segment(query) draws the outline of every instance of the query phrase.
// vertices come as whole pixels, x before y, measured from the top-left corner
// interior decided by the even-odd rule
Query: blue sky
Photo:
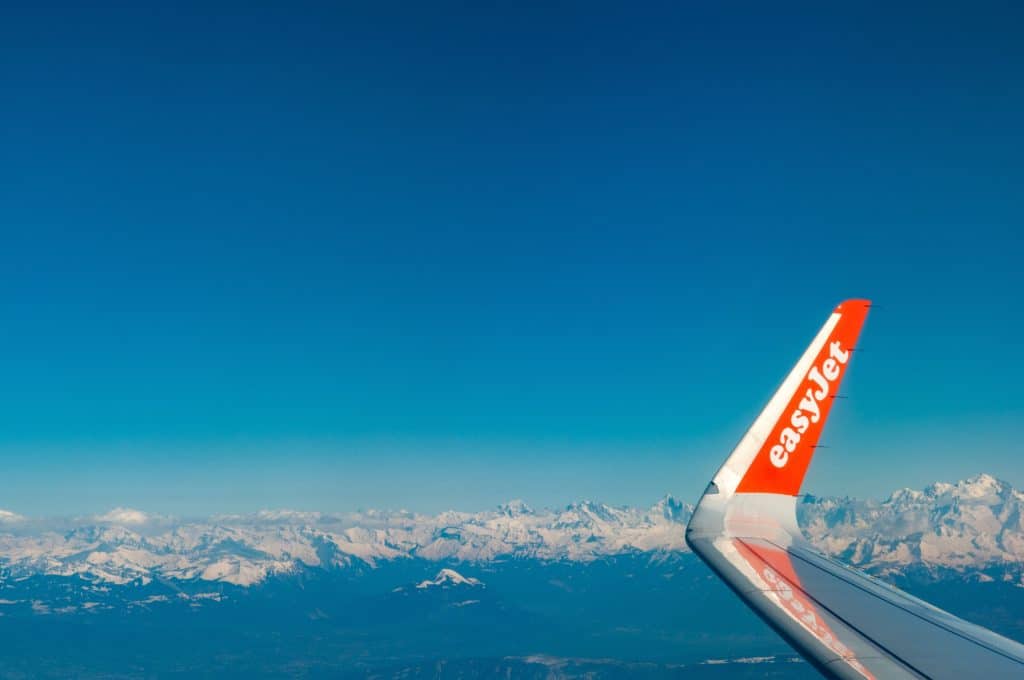
[[[0,506],[31,514],[82,513],[123,505],[185,515],[287,506],[335,511],[361,507],[482,508],[515,496],[542,506],[588,497],[619,503],[649,503],[667,491],[693,499],[838,300],[859,295],[875,300],[859,353],[805,486],[811,492],[868,495],[986,471],[1023,486],[1021,337],[1024,56],[1019,9],[989,5],[918,8],[579,3],[547,7],[400,4],[372,9],[289,3],[287,8],[123,5],[7,9],[0,31],[0,81],[4,99],[0,138],[0,377]]]

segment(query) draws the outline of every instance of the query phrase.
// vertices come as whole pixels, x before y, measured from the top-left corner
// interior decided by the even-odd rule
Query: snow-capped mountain
[[[668,496],[649,510],[619,507],[587,501],[556,510],[534,511],[519,500],[499,506],[495,511],[471,513],[449,511],[436,515],[372,511],[348,514],[311,513],[282,510],[218,517],[200,522],[181,522],[122,507],[102,515],[65,521],[10,520],[0,526],[0,565],[6,578],[20,578],[36,574],[83,578],[115,584],[158,579],[218,581],[246,587],[272,576],[314,568],[375,567],[380,561],[416,558],[430,561],[475,562],[523,558],[550,560],[590,561],[606,555],[657,550],[685,550],[683,530],[692,508]]]
[[[921,491],[901,488],[883,502],[862,501],[853,499],[808,499],[800,505],[800,523],[808,537],[823,550],[846,562],[884,574],[904,571],[912,567],[934,571],[947,570],[972,574],[982,579],[996,577],[1024,584],[1021,578],[1024,571],[1024,494],[990,475],[982,474],[954,484],[936,483]]]
[[[459,587],[483,587],[482,581],[474,577],[466,577],[453,569],[445,568],[440,570],[435,578],[422,581],[414,587],[421,590],[436,588],[440,588],[445,589]]]
[[[0,583],[36,576],[75,577],[107,587],[130,583],[169,582],[217,582],[249,587],[271,577],[314,569],[371,569],[383,562],[416,559],[453,565],[529,559],[551,562],[589,562],[613,555],[685,552],[684,529],[693,507],[668,496],[649,508],[615,507],[587,500],[556,509],[534,510],[521,501],[513,501],[490,511],[473,513],[449,511],[436,515],[373,511],[339,514],[276,510],[247,515],[220,516],[201,521],[182,521],[119,507],[103,515],[67,520],[37,520],[6,512],[0,521]],[[841,498],[806,498],[799,506],[801,523],[810,539],[824,550],[850,563],[884,574],[913,569],[940,570],[1023,583],[1024,565],[1024,494],[991,476],[982,475],[954,484],[937,483],[921,491],[902,489],[881,502]],[[441,571],[438,585],[452,582],[458,572]]]

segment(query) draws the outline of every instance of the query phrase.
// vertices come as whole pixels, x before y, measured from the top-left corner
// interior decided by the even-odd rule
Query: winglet
[[[750,607],[826,677],[851,679],[943,677],[1020,677],[1024,668],[1024,647],[869,578],[824,556],[804,538],[797,520],[797,494],[841,380],[849,364],[870,304],[864,300],[848,300],[839,305],[718,473],[694,509],[684,535],[688,546]]]
[[[727,497],[735,493],[762,493],[797,496],[841,381],[848,367],[870,305],[869,300],[851,299],[838,305],[780,387],[714,478],[713,484]]]

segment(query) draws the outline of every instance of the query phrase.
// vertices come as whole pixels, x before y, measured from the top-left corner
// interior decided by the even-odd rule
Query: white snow
[[[0,560],[14,581],[38,574],[81,577],[110,588],[159,580],[202,580],[248,587],[277,575],[311,569],[372,568],[384,561],[414,558],[474,566],[504,559],[589,562],[610,555],[643,552],[654,558],[685,550],[684,529],[693,507],[668,496],[649,508],[617,507],[589,500],[554,509],[534,509],[513,500],[493,510],[475,513],[450,511],[430,516],[401,511],[374,511],[340,514],[279,510],[185,522],[121,507],[96,517],[48,522],[31,519],[0,532]],[[899,490],[882,502],[842,498],[815,499],[799,504],[801,526],[815,545],[847,562],[883,573],[918,565],[931,569],[949,569],[1024,584],[1024,495],[987,474],[952,484],[938,482],[922,490]],[[423,587],[480,584],[454,570],[443,570]]]
[[[884,573],[899,571],[911,565],[920,565],[928,568],[980,573],[983,568],[1016,568],[1017,579],[1021,579],[1024,557],[1024,496],[1009,485],[989,475],[983,474],[953,484],[936,482],[922,491],[901,489],[881,503],[851,499],[839,501],[826,499],[800,504],[801,525],[810,540],[826,551],[852,564]]]
[[[415,587],[418,589],[425,589],[435,587],[440,587],[445,588],[463,585],[471,587],[482,586],[482,582],[475,578],[463,576],[453,569],[446,568],[439,571],[436,577],[432,580],[424,580]]]

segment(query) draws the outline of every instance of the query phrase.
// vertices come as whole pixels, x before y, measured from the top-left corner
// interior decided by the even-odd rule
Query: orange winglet
[[[870,305],[869,300],[853,299],[842,302],[832,313],[839,317],[813,362],[736,488],[736,493],[774,493],[794,496],[798,494],[842,378],[846,371]]]

